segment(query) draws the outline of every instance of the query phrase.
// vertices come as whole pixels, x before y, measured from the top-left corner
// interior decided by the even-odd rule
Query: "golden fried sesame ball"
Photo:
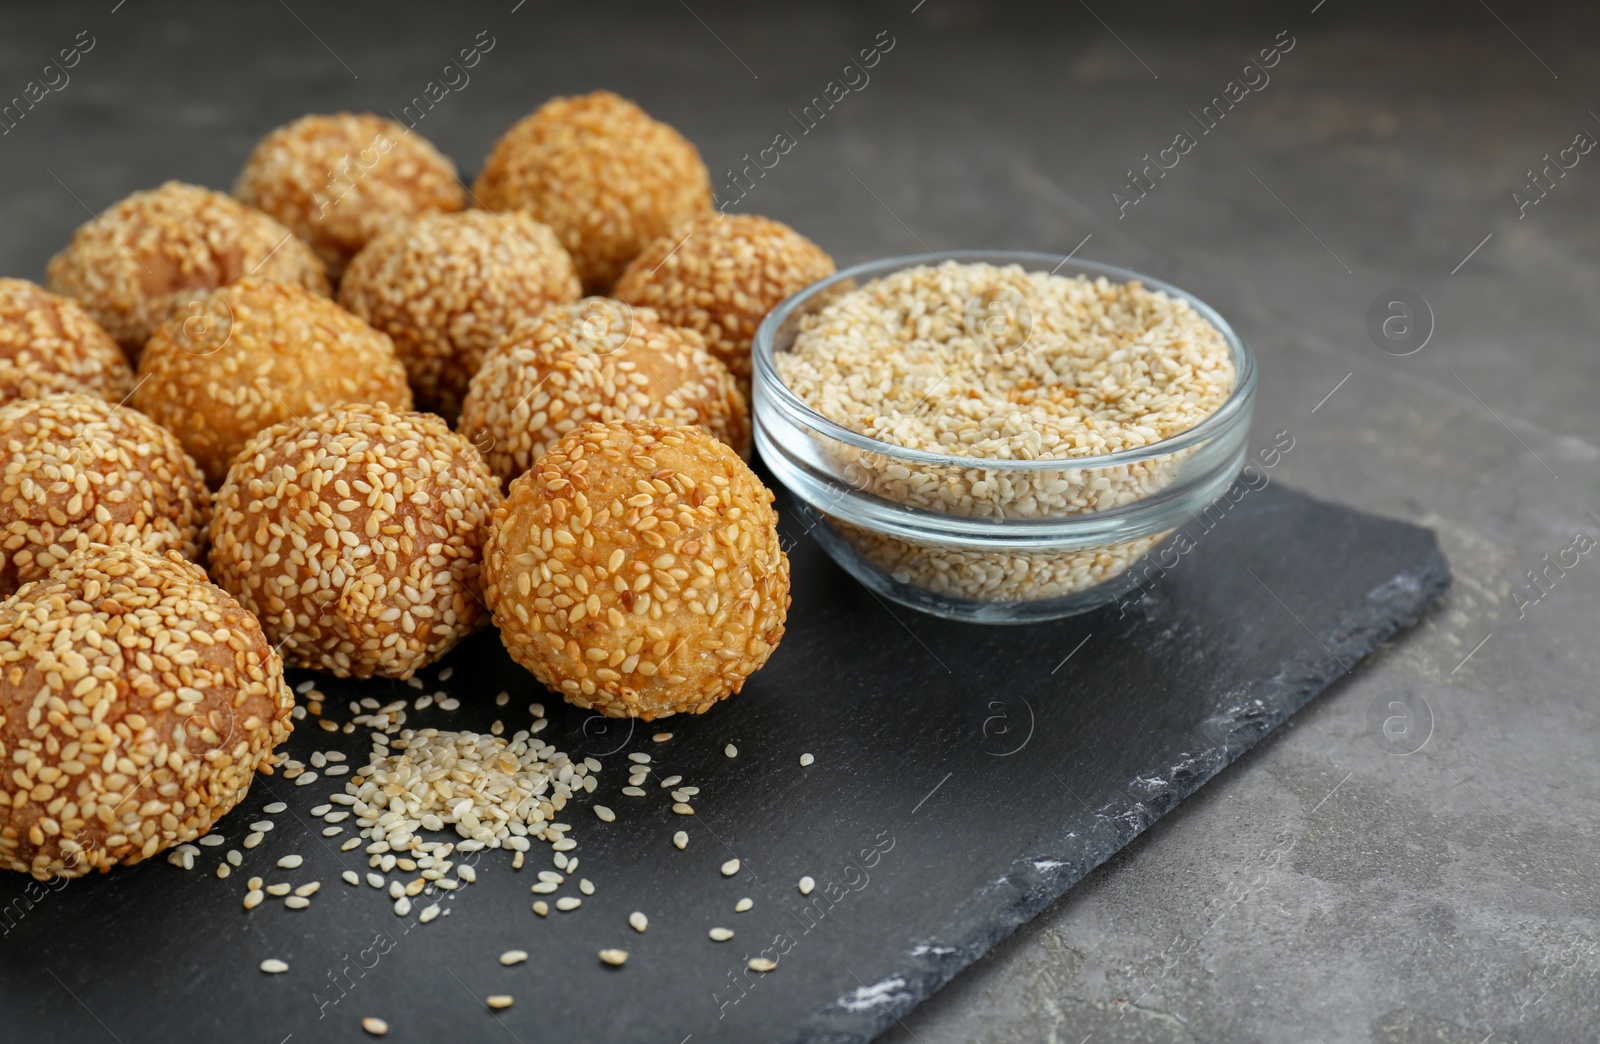
[[[23,584],[46,576],[71,553],[93,544],[132,545],[157,554],[171,550],[190,560],[198,560],[210,514],[210,494],[200,470],[173,435],[140,412],[87,394],[61,394],[33,400],[19,400],[0,408],[0,596],[9,595]]]
[[[79,227],[69,244],[48,263],[48,286],[52,291],[76,299],[121,345],[134,363],[151,330],[175,308],[185,312],[196,291],[223,286],[249,276],[289,283],[326,296],[330,291],[324,268],[311,249],[275,220],[224,194],[170,180],[157,189],[134,193]]]
[[[404,369],[389,338],[327,299],[294,286],[252,279],[200,295],[196,314],[176,313],[153,332],[141,357],[134,405],[174,433],[201,466],[213,488],[221,484],[233,459],[254,434],[281,421],[349,403],[383,403],[409,410],[413,400]]]
[[[525,474],[512,483],[508,500],[497,509],[485,554],[485,596],[509,653],[543,683],[579,707],[648,720],[680,712],[701,713],[740,688],[766,661],[782,637],[789,600],[789,562],[780,547],[772,494],[733,450],[698,427],[626,421],[588,424],[566,435]]]
[[[698,333],[662,323],[653,311],[599,296],[544,310],[490,353],[473,380],[457,428],[479,448],[492,470],[505,482],[523,473],[564,434],[589,421],[656,419],[671,423],[700,425],[744,456],[749,454],[750,426],[745,401],[728,369],[707,352]]]
[[[695,147],[670,126],[654,120],[637,105],[608,91],[553,99],[509,129],[495,145],[473,188],[479,205],[492,210],[525,209],[554,230],[573,257],[587,293],[606,293],[628,262],[650,242],[678,222],[711,209],[712,197],[708,173]]]
[[[346,677],[411,677],[484,623],[487,615],[478,595],[481,550],[491,512],[500,499],[498,483],[472,445],[432,414],[399,412],[376,406],[352,406],[286,422],[259,432],[238,457],[216,499],[209,564],[214,578],[256,614],[290,663]]]
[[[66,392],[80,392],[116,402],[124,400],[133,388],[133,372],[118,344],[75,301],[50,293],[28,281],[0,277],[0,403]]]
[[[453,163],[420,135],[391,120],[373,115],[344,112],[334,115],[307,115],[270,133],[256,145],[234,184],[234,196],[280,221],[314,249],[336,281],[353,255],[386,228],[425,214],[460,211],[466,198]]]
[[[665,321],[696,330],[748,391],[752,368],[750,352],[756,329],[767,313],[784,299],[836,271],[831,257],[809,240],[782,223],[761,216],[712,214],[681,226],[648,245],[630,265],[615,287],[616,298],[656,309]]]
[[[485,356],[522,320],[551,304],[573,301],[582,293],[569,256],[549,228],[525,214],[475,211],[429,216],[378,236],[351,263],[340,286],[339,301],[347,309],[390,336],[408,372],[418,405],[455,421],[469,383]]]
[[[91,545],[67,558],[51,575],[0,601],[0,753],[4,753],[6,793],[0,803],[0,865],[44,880],[134,863],[204,834],[245,796],[257,769],[272,765],[272,749],[289,735],[294,698],[283,679],[283,667],[254,617],[191,563],[128,546]]]

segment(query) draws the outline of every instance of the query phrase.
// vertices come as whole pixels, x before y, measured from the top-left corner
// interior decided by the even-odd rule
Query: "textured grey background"
[[[401,109],[484,29],[496,46],[417,128],[472,171],[503,127],[552,94],[606,86],[633,97],[695,140],[715,173],[763,146],[885,29],[895,47],[738,205],[793,223],[845,263],[920,249],[993,246],[1079,251],[1185,285],[1218,306],[1255,346],[1263,365],[1257,441],[1288,429],[1296,442],[1274,476],[1318,495],[1437,528],[1458,580],[1441,607],[911,1016],[886,1039],[906,1042],[1188,1040],[1449,1041],[1593,1039],[1600,994],[1594,714],[1596,555],[1585,555],[1540,592],[1523,572],[1600,529],[1597,320],[1600,154],[1587,154],[1521,217],[1512,193],[1581,131],[1600,137],[1594,5],[1460,2],[1393,11],[1374,3],[990,6],[965,0],[818,5],[500,3],[441,7],[260,2],[201,8],[109,1],[0,11],[0,97],[16,95],[83,29],[96,40],[70,77],[0,140],[0,272],[34,278],[79,221],[130,191],[173,176],[225,189],[254,138],[304,111]],[[1437,326],[1423,350],[1401,358],[1379,351],[1367,334],[1368,304],[1393,287],[1427,299]],[[1264,85],[1203,137],[1191,117],[1283,29],[1296,41]],[[1200,142],[1120,221],[1110,195],[1137,161],[1187,129]],[[1391,701],[1410,709],[1415,753],[1387,753],[1403,744]]]

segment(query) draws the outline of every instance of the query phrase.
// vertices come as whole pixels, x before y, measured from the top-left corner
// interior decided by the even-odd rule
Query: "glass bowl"
[[[1019,251],[957,251],[941,255],[892,258],[853,266],[798,292],[770,313],[757,330],[753,351],[754,438],[763,460],[795,497],[809,532],[841,566],[881,597],[941,617],[983,623],[1027,623],[1069,616],[1121,598],[1135,588],[1148,569],[1135,568],[1164,538],[1223,493],[1242,469],[1257,383],[1253,352],[1214,309],[1181,289],[1116,266]],[[775,355],[790,350],[802,320],[849,290],[902,269],[949,260],[1130,282],[1182,299],[1222,334],[1233,356],[1235,387],[1219,409],[1177,436],[1132,449],[1096,456],[1049,460],[998,459],[951,455],[889,444],[834,423],[804,402],[781,381]],[[1006,488],[1005,505],[1025,503],[1024,512],[968,497],[941,499],[941,489],[971,490]]]

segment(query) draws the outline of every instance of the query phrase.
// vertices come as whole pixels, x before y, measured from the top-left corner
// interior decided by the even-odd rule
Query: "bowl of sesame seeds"
[[[1078,614],[1129,594],[1145,571],[1131,568],[1229,487],[1242,467],[1257,383],[1253,352],[1213,308],[1178,288],[1111,265],[1026,251],[961,251],[940,256],[891,258],[846,269],[789,298],[765,318],[754,342],[755,443],[768,466],[795,496],[807,529],[840,565],[880,596],[938,616],[984,623],[1025,623]]]

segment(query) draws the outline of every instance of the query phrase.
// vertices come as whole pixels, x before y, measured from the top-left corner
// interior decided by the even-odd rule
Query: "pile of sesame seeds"
[[[947,263],[906,268],[838,296],[801,321],[791,349],[774,359],[781,379],[801,400],[834,422],[886,444],[884,453],[838,446],[836,464],[863,493],[949,515],[1005,519],[1033,519],[1095,513],[1135,503],[1173,482],[1184,451],[1134,463],[1074,468],[1073,461],[1152,445],[1188,430],[1222,407],[1234,389],[1235,371],[1226,338],[1185,300],[1130,283],[1064,277],[1007,266]],[[1031,601],[1083,591],[1123,572],[1160,537],[1075,551],[1013,552],[925,546],[835,522],[835,526],[863,557],[899,581],[944,595],[985,602]],[[984,460],[1062,460],[1063,468],[1022,472],[983,467]],[[894,456],[891,446],[944,454],[950,463],[914,463]]]

